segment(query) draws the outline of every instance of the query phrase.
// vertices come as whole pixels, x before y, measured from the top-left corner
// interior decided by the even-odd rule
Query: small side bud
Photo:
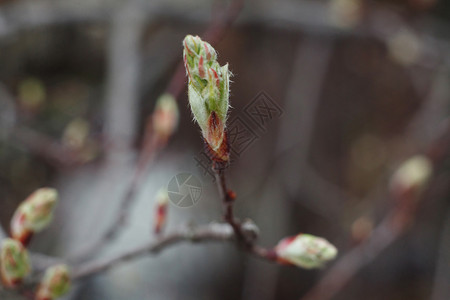
[[[58,194],[56,190],[52,188],[40,188],[33,193],[24,201],[18,207],[11,221],[11,237],[26,244],[33,233],[41,231],[50,223],[53,218],[53,211],[58,199]]]
[[[286,238],[280,241],[275,248],[278,261],[282,263],[290,264],[307,269],[320,268],[327,262],[334,259],[338,253],[337,248],[323,238],[307,234],[300,234],[296,236]]]
[[[165,93],[159,97],[156,103],[155,109],[152,116],[152,120],[153,132],[159,137],[164,140],[167,140],[175,131],[177,127],[179,119],[179,115],[178,106],[175,98],[170,94]]]
[[[227,114],[229,107],[229,83],[231,74],[228,69],[228,64],[221,67],[217,61],[217,54],[213,47],[208,43],[203,41],[197,36],[187,35],[184,40],[184,61],[187,75],[189,80],[188,87],[188,92],[189,102],[195,121],[199,124],[204,138],[206,142],[211,149],[214,158],[219,161],[228,161],[229,155],[229,148],[227,144],[226,133],[225,127]]]
[[[403,163],[400,166],[397,170],[393,175],[391,179],[391,188],[396,195],[403,195],[407,194],[415,196],[418,196],[421,191],[423,190],[432,174],[432,170],[433,168],[430,159],[423,155],[416,155],[407,160]]]
[[[156,206],[155,213],[156,211],[154,229],[155,234],[160,234],[164,228],[164,227],[166,223],[167,215],[167,211],[169,199],[167,190],[165,189],[160,189],[157,194],[156,199]]]
[[[47,269],[41,282],[36,293],[36,300],[53,300],[63,296],[69,291],[71,285],[70,272],[67,266],[63,264],[51,267]]]
[[[66,127],[63,134],[62,139],[63,144],[68,147],[77,151],[81,150],[85,147],[88,140],[89,135],[90,131],[90,127],[89,123],[85,120],[81,118],[76,118],[69,123]]]
[[[17,286],[22,282],[23,278],[27,276],[31,272],[31,267],[29,257],[27,251],[21,243],[13,239],[8,238],[3,240],[1,247],[0,254],[0,273],[2,281],[6,287],[13,288]]]

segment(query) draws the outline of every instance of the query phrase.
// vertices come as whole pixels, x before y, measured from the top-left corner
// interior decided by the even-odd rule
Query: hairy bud
[[[36,300],[53,300],[63,296],[69,291],[71,284],[70,273],[68,268],[65,264],[60,264],[47,269],[43,278],[40,284],[36,293]]]
[[[229,106],[229,83],[231,74],[228,69],[228,64],[221,67],[217,61],[217,54],[213,47],[208,43],[203,41],[197,36],[187,35],[184,40],[184,61],[187,74],[189,80],[188,87],[188,91],[189,101],[194,118],[201,128],[204,139],[214,153],[219,153],[216,158],[223,161],[227,161],[229,154],[229,148],[227,144],[225,128],[226,119]]]
[[[275,249],[279,262],[283,263],[292,264],[307,269],[320,268],[327,262],[335,258],[338,252],[336,247],[323,238],[307,234],[299,234],[299,235],[282,239],[275,248]]]
[[[14,287],[21,283],[23,278],[29,274],[31,269],[29,257],[27,251],[24,247],[20,242],[13,239],[7,238],[2,241],[0,256],[0,272],[1,278],[5,286],[13,288]]]
[[[42,230],[50,223],[53,218],[53,211],[58,199],[58,194],[56,190],[52,188],[40,188],[33,193],[24,201],[18,207],[11,221],[11,236],[15,239],[20,241],[25,244],[26,244],[30,237],[34,232],[38,232]]]

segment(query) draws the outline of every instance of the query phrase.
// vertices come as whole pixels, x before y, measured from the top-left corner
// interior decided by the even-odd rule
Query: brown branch
[[[245,233],[244,227],[244,223],[235,218],[233,210],[233,206],[236,195],[232,190],[228,188],[224,172],[225,168],[214,162],[212,168],[215,174],[217,187],[218,187],[219,195],[224,208],[223,218],[231,227],[236,237],[237,244],[243,248],[243,250],[270,261],[276,261],[277,255],[273,249],[267,249],[258,245],[255,242],[258,235],[249,235]],[[252,221],[253,226],[256,228]]]
[[[123,262],[140,257],[147,254],[156,254],[168,247],[183,242],[190,242],[195,243],[213,241],[229,241],[235,239],[235,234],[231,227],[227,224],[219,223],[213,223],[196,227],[184,226],[175,231],[164,236],[153,242],[149,242],[123,253],[113,257],[96,261],[86,263],[74,268],[72,279],[81,279],[107,270]],[[257,236],[257,230],[253,223],[243,223],[240,228],[245,236]],[[256,256],[266,259],[266,255],[258,249],[252,252]]]
[[[216,181],[219,193],[221,199],[224,207],[224,212],[223,216],[224,220],[232,227],[235,234],[237,238],[238,242],[247,247],[251,246],[251,241],[247,241],[242,231],[241,225],[239,221],[235,219],[233,211],[234,196],[234,192],[228,189],[225,176],[223,169],[213,167],[214,173],[215,171]]]

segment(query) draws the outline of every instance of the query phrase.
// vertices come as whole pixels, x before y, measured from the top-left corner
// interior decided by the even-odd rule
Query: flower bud
[[[18,207],[11,221],[11,236],[15,239],[20,241],[25,244],[27,243],[32,233],[41,231],[50,223],[53,217],[53,211],[58,198],[58,194],[56,190],[52,188],[40,188],[33,193],[24,201]]]
[[[423,155],[416,155],[402,163],[395,173],[393,175],[391,179],[391,188],[396,194],[400,194],[411,193],[416,197],[423,189],[431,176],[433,167],[430,159]]]
[[[178,106],[175,98],[170,94],[167,93],[162,95],[158,98],[154,112],[152,118],[153,131],[160,137],[165,140],[173,134],[178,124],[179,116]]]
[[[21,243],[13,239],[7,238],[2,241],[0,256],[0,272],[1,278],[5,286],[13,288],[20,284],[23,278],[28,275],[31,269],[28,255],[27,251]]]
[[[286,238],[280,241],[275,248],[278,261],[282,263],[292,264],[307,269],[320,268],[327,262],[335,258],[338,252],[336,248],[326,240],[323,238],[307,234],[300,234],[296,236]]]
[[[43,278],[40,284],[36,293],[36,300],[51,300],[56,299],[63,296],[69,291],[71,283],[70,274],[69,270],[67,266],[63,264],[51,267],[47,269]]]
[[[156,197],[156,212],[154,230],[156,234],[160,234],[163,229],[165,225],[167,216],[167,208],[169,199],[167,190],[165,189],[160,189]]]
[[[203,137],[213,152],[219,154],[217,158],[224,161],[228,160],[229,152],[229,148],[227,144],[225,129],[226,118],[229,106],[229,83],[231,74],[228,69],[228,64],[221,67],[217,61],[217,55],[213,47],[209,43],[202,41],[198,36],[194,37],[189,34],[184,40],[184,61],[187,74],[189,80],[188,87],[188,91],[189,101],[194,118],[201,128]]]
[[[85,120],[81,118],[76,118],[67,125],[64,131],[62,139],[63,144],[71,149],[78,150],[82,149],[86,146],[88,139],[90,131],[90,127],[89,123]]]

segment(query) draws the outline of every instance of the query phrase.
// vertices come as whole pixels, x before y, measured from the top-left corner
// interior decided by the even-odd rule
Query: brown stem
[[[235,219],[233,209],[234,197],[231,195],[235,194],[230,190],[228,190],[225,175],[223,169],[214,167],[213,165],[213,169],[215,173],[217,186],[218,188],[220,197],[222,200],[224,208],[224,213],[223,217],[226,222],[232,227],[239,242],[245,245],[249,246],[243,234],[241,229],[241,225],[239,221]]]
[[[235,239],[235,231],[227,224],[212,223],[194,228],[191,226],[184,226],[173,232],[164,236],[153,242],[149,242],[123,253],[113,257],[91,262],[89,262],[74,268],[72,279],[76,280],[102,272],[123,262],[148,254],[156,254],[167,247],[174,245],[178,243],[187,241],[192,243],[214,241],[226,241]],[[254,226],[244,224],[241,228],[243,234],[250,236],[256,234]],[[268,259],[262,251],[254,251],[253,254],[264,259]]]
[[[224,208],[223,218],[232,228],[238,244],[246,251],[252,254],[270,261],[276,261],[277,257],[276,252],[272,249],[267,249],[258,245],[255,243],[256,235],[252,236],[252,235],[245,234],[243,227],[244,224],[234,217],[233,206],[236,196],[232,190],[228,188],[225,176],[225,169],[223,163],[214,162],[212,168],[215,174],[216,182],[218,189],[220,198],[222,201]]]

